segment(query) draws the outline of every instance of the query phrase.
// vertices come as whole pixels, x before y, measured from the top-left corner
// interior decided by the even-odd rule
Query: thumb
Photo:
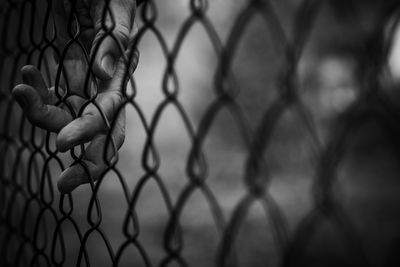
[[[107,80],[111,78],[116,70],[119,59],[128,47],[130,41],[132,40],[134,32],[134,18],[136,9],[136,5],[135,1],[129,0],[115,0],[111,1],[104,1],[109,3],[104,5],[103,1],[99,1],[96,3],[103,3],[92,7],[91,13],[94,21],[95,37],[93,42],[91,54],[95,57],[93,68],[94,74],[99,78],[103,80]]]

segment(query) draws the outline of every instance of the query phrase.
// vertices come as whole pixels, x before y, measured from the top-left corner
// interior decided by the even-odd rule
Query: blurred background
[[[102,181],[98,194],[102,217],[99,226],[105,237],[96,232],[90,233],[86,246],[91,266],[113,266],[106,242],[116,254],[127,238],[123,231],[128,209],[134,209],[140,230],[137,239],[153,266],[216,266],[229,225],[239,222],[228,242],[234,247],[234,259],[238,266],[276,266],[284,262],[282,255],[296,255],[290,266],[357,266],[360,249],[371,266],[400,266],[400,175],[398,136],[399,130],[398,121],[400,65],[400,33],[393,1],[307,1],[318,8],[314,20],[312,10],[296,22],[297,12],[304,2],[299,0],[270,0],[251,6],[247,0],[191,1],[199,3],[208,2],[206,17],[216,35],[199,19],[192,25],[178,48],[173,66],[178,80],[167,74],[168,60],[157,36],[161,36],[170,54],[174,51],[182,33],[182,26],[193,14],[188,0],[154,1],[158,16],[155,22],[156,34],[147,28],[139,42],[140,61],[134,76],[137,93],[135,101],[143,112],[147,124],[156,123],[152,142],[158,153],[159,167],[154,174],[143,168],[143,163],[155,161],[145,151],[149,137],[134,105],[127,105],[127,135],[120,153],[116,171],[111,170]],[[278,211],[269,211],[262,199],[255,199],[236,220],[237,212],[245,199],[250,196],[248,162],[251,157],[249,142],[254,141],[261,126],[269,125],[265,119],[267,112],[281,99],[285,71],[295,63],[291,77],[305,115],[294,105],[287,104],[272,129],[267,130],[270,139],[258,155],[265,164],[266,172],[260,172],[268,198],[276,204]],[[57,225],[65,235],[65,266],[75,266],[80,248],[76,227],[68,220],[60,221],[59,194],[54,186],[52,206],[58,218],[57,224],[50,210],[43,212],[48,224],[37,238],[49,241],[42,255],[62,255],[51,251],[54,230]],[[231,87],[237,109],[232,109],[224,102],[218,111],[210,111],[221,97],[218,93],[218,68],[221,58],[220,45],[232,45],[229,40],[235,40],[235,48],[230,55],[229,72],[234,81]],[[269,26],[265,8],[268,4],[273,9],[281,28],[295,48],[302,45],[295,23],[311,21],[303,34],[306,38],[299,60],[294,63],[287,60],[287,45],[277,38],[276,25]],[[76,189],[72,194],[74,208],[71,216],[82,234],[90,232],[91,226],[87,219],[92,191],[88,184]],[[204,134],[201,148],[204,158],[199,171],[206,169],[206,191],[196,187],[189,195],[186,190],[193,185],[188,173],[192,167],[189,160],[194,141],[190,131],[196,136]],[[324,181],[324,175],[332,177],[332,199],[340,208],[333,210],[320,211],[314,198],[318,181]],[[167,233],[171,215],[169,209],[178,210],[182,247],[177,251],[184,263],[174,259],[167,264],[172,240]],[[337,159],[328,157],[334,167],[330,170],[319,170],[328,166],[320,162],[325,150],[341,138],[342,128],[346,133],[346,142]],[[120,266],[147,266],[137,248],[130,243],[121,255]],[[391,104],[368,105],[381,97],[371,94],[365,98],[364,92],[375,86]],[[167,98],[162,87],[178,92],[177,98],[184,113],[170,101],[160,110]],[[135,206],[128,206],[119,177],[123,177],[130,194],[138,194]],[[49,160],[48,165],[54,185],[61,171],[56,160]],[[145,11],[142,6],[137,13],[139,29],[147,27],[142,18]],[[43,206],[29,207],[34,222]],[[390,48],[383,60],[379,55],[381,42]],[[69,153],[57,153],[66,165],[72,161]],[[168,204],[157,181],[161,181],[170,200]],[[11,234],[10,244],[19,244],[20,237]],[[22,211],[13,213],[11,221],[21,219]],[[245,24],[237,24],[244,14],[250,14]],[[223,218],[215,219],[215,202]],[[279,229],[284,229],[284,243],[280,245]],[[204,132],[206,120],[211,112],[210,127]],[[282,225],[276,226],[276,217],[282,217]],[[210,202],[208,188],[215,200]],[[149,4],[147,13],[154,12]],[[351,120],[359,122],[353,128]],[[0,241],[5,244],[3,232]],[[359,106],[361,111],[351,112]],[[307,231],[300,231],[305,224]],[[28,163],[20,163],[28,168]]]

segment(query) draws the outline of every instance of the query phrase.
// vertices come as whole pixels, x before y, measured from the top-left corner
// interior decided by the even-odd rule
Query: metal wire
[[[79,241],[79,252],[72,261],[78,266],[93,266],[87,244],[90,238],[97,233],[105,247],[113,266],[119,266],[123,256],[134,247],[145,266],[190,266],[185,257],[181,217],[189,198],[196,193],[201,193],[210,209],[219,237],[218,249],[214,254],[216,266],[239,266],[240,251],[235,248],[240,230],[249,211],[257,202],[261,205],[269,221],[279,261],[282,266],[298,266],[308,246],[321,224],[328,220],[346,241],[351,266],[371,266],[362,239],[339,199],[334,197],[338,166],[345,155],[349,135],[372,117],[389,130],[392,143],[399,149],[398,134],[399,110],[380,87],[379,75],[385,67],[390,48],[388,39],[382,35],[386,26],[399,10],[395,0],[383,17],[360,54],[360,79],[363,90],[357,100],[345,111],[343,123],[325,144],[319,138],[308,107],[302,100],[298,76],[299,61],[306,46],[320,10],[331,1],[304,0],[298,7],[293,19],[292,31],[288,34],[280,21],[280,17],[269,0],[248,0],[237,16],[226,42],[222,41],[208,15],[209,5],[207,0],[186,0],[191,13],[183,22],[171,49],[167,44],[166,38],[157,26],[159,12],[157,2],[152,0],[143,3],[136,18],[142,22],[131,48],[136,48],[147,35],[154,35],[162,50],[166,65],[161,87],[163,97],[151,119],[145,116],[140,102],[134,97],[141,87],[127,72],[126,77],[133,86],[133,93],[127,93],[125,82],[121,87],[124,100],[117,113],[121,113],[125,107],[131,106],[138,115],[146,136],[142,157],[143,176],[139,178],[133,191],[127,184],[128,177],[123,176],[117,166],[118,160],[108,161],[107,156],[109,144],[103,152],[108,166],[96,183],[82,158],[85,145],[69,151],[74,164],[81,164],[90,178],[91,192],[89,205],[85,214],[87,227],[82,227],[77,210],[82,209],[73,194],[60,194],[54,186],[54,166],[61,171],[68,165],[54,146],[54,134],[32,126],[21,112],[11,95],[12,88],[20,82],[19,70],[24,64],[36,65],[46,76],[48,84],[54,85],[59,105],[66,105],[77,118],[88,104],[95,104],[108,128],[107,142],[116,150],[112,134],[116,122],[109,119],[96,101],[99,92],[91,93],[88,88],[92,75],[90,70],[86,76],[86,103],[76,112],[67,102],[72,93],[67,83],[65,93],[59,89],[64,70],[61,63],[54,78],[49,62],[54,53],[62,64],[71,46],[78,45],[85,51],[80,39],[81,29],[72,30],[76,18],[75,1],[71,1],[72,8],[67,29],[70,38],[62,51],[57,45],[59,29],[55,27],[53,12],[54,0],[5,0],[0,2],[0,149],[2,153],[0,164],[0,266],[65,266],[68,259],[66,235],[74,235]],[[315,164],[311,208],[294,229],[289,229],[287,219],[269,190],[272,178],[264,155],[270,149],[272,135],[288,109],[294,111],[312,141]],[[255,131],[251,129],[242,108],[238,103],[238,96],[242,93],[231,70],[238,46],[253,19],[260,15],[267,26],[274,47],[284,54],[277,79],[277,98],[260,111],[263,115]],[[227,218],[208,180],[208,160],[202,151],[218,113],[227,109],[233,116],[247,150],[244,173],[242,177],[245,193],[235,206],[232,215]],[[176,71],[176,62],[183,43],[196,24],[204,28],[218,57],[218,66],[215,74],[214,89],[215,96],[201,117],[199,125],[196,129],[180,99],[179,76]],[[191,140],[191,149],[187,159],[185,183],[175,202],[165,185],[158,148],[154,141],[156,130],[166,109],[172,106],[176,109]],[[141,223],[135,210],[142,193],[150,181],[154,181],[161,192],[166,212],[167,219],[163,235],[164,258],[156,264],[152,259],[154,251],[141,242]],[[125,238],[116,246],[110,242],[110,236],[104,231],[102,208],[98,196],[104,177],[110,173],[115,174],[128,207],[121,229]],[[346,7],[348,16],[358,28],[356,11],[350,4]],[[94,58],[86,51],[86,61],[91,71]],[[113,35],[113,25],[108,25],[104,37]],[[123,55],[128,67],[133,55]],[[110,1],[106,1],[103,21],[107,15]],[[73,226],[68,234],[63,229],[66,224]],[[387,35],[393,37],[394,29]],[[119,43],[122,52],[125,46]],[[271,264],[265,261],[262,266]]]

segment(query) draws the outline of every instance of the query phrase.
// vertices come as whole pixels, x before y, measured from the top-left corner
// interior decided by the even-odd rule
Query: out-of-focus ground
[[[353,133],[348,150],[338,167],[338,182],[335,187],[336,196],[359,235],[369,260],[376,266],[399,266],[400,227],[400,203],[399,158],[395,157],[393,146],[379,126],[371,123]],[[340,123],[339,116],[357,97],[358,84],[354,76],[354,58],[347,57],[347,51],[340,51],[340,41],[351,46],[351,41],[358,33],[353,31],[326,7],[321,12],[299,65],[300,90],[305,105],[312,112],[319,137],[323,143],[328,140],[331,130]],[[264,156],[269,167],[271,180],[268,191],[279,206],[289,226],[289,234],[293,233],[298,224],[312,209],[312,187],[316,166],[310,139],[295,111],[289,109],[282,117],[275,131],[270,145]],[[261,16],[255,16],[243,37],[233,60],[232,71],[241,90],[237,100],[244,111],[249,125],[254,133],[264,112],[276,98],[276,76],[280,70],[283,56],[274,49],[274,40]],[[207,183],[215,195],[228,222],[241,198],[245,196],[244,169],[248,152],[235,122],[228,111],[223,109],[216,118],[203,146],[203,150],[208,168]],[[196,131],[210,103],[215,100],[214,79],[218,59],[203,27],[197,22],[189,33],[179,52],[175,67],[179,80],[179,99]],[[181,117],[173,105],[169,105],[161,116],[154,138],[160,157],[159,174],[175,204],[183,189],[189,182],[186,172],[187,160],[192,144]],[[190,266],[213,266],[215,254],[221,237],[211,215],[210,208],[200,191],[196,191],[187,201],[181,217],[184,245],[182,255]],[[260,204],[255,203],[247,213],[235,243],[240,266],[276,266],[279,262],[277,245],[274,241],[271,222]],[[169,218],[165,203],[154,180],[150,179],[141,193],[136,208],[140,226],[139,239],[154,265],[158,266],[167,254],[163,247],[164,232]],[[138,91],[136,101],[144,112],[148,121],[152,119],[156,109],[165,98],[161,89],[166,63],[158,42],[152,33],[148,32],[139,45],[141,57],[135,76]],[[347,242],[338,228],[328,222],[321,222],[310,244],[303,265],[309,266],[349,266]],[[116,175],[110,173],[104,180],[99,192],[102,214],[101,226],[115,251],[125,239],[122,228],[128,206]],[[119,154],[118,169],[132,191],[144,173],[142,165],[142,154],[147,136],[136,112],[132,107],[127,107],[127,139]],[[156,25],[165,39],[169,49],[173,47],[181,24],[190,14],[188,0],[157,1],[159,15]],[[208,15],[221,39],[224,43],[246,1],[210,0]],[[85,219],[91,191],[88,185],[74,190],[74,217],[83,231],[90,228]],[[92,266],[110,266],[111,262],[104,243],[95,233],[89,238],[87,246]],[[80,245],[70,224],[61,226],[66,234],[67,266],[73,266]],[[299,1],[277,1],[272,1],[286,31]],[[144,266],[136,249],[132,247],[125,251],[121,266]],[[390,62],[394,77],[399,74],[400,50],[396,44]],[[365,14],[371,11],[366,4],[363,8]]]

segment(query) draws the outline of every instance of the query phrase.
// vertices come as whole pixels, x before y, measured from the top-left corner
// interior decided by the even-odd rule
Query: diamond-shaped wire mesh
[[[397,215],[399,198],[390,198],[389,187],[396,193],[399,182],[390,182],[367,190],[366,194],[376,195],[370,208],[357,198],[358,190],[373,177],[397,176],[386,160],[385,171],[368,174],[368,163],[359,159],[348,168],[342,165],[352,154],[360,130],[381,129],[394,157],[399,150],[399,111],[395,96],[384,81],[395,37],[399,10],[397,1],[328,1],[311,0],[297,1],[248,0],[238,1],[221,0],[143,1],[135,14],[139,29],[128,47],[116,38],[125,66],[129,69],[137,48],[141,55],[135,75],[124,72],[122,82],[117,86],[118,102],[111,115],[102,108],[102,86],[92,73],[94,57],[105,37],[114,35],[115,17],[110,25],[103,24],[104,38],[89,50],[82,41],[84,29],[77,22],[79,15],[78,0],[64,1],[40,0],[1,0],[0,7],[0,145],[2,155],[0,163],[0,266],[332,266],[391,266],[400,235]],[[62,107],[77,118],[90,106],[101,115],[108,131],[102,133],[103,147],[99,150],[107,167],[95,178],[85,157],[89,144],[81,144],[63,154],[56,147],[56,134],[31,125],[10,92],[21,81],[20,68],[25,65],[36,65],[56,94],[55,106]],[[344,91],[351,95],[339,100],[340,115],[328,128],[315,118],[324,113],[312,100],[323,98],[322,85],[334,75],[322,76],[318,82],[303,82],[304,65],[325,53],[317,48],[335,40],[318,36],[320,32],[350,41],[356,47],[337,57],[351,63],[337,68],[346,74],[346,67],[354,63],[355,88]],[[71,164],[81,166],[88,177],[89,185],[83,185],[70,194],[61,194],[56,187],[58,176]],[[63,29],[56,22],[54,6],[62,2],[69,2],[68,22]],[[126,117],[128,127],[124,144],[116,157],[108,157],[118,149],[114,131]],[[393,204],[387,224],[374,224],[375,209],[386,207],[388,202]],[[74,51],[79,51],[88,69],[80,73],[67,62]],[[85,79],[79,107],[74,106],[76,80]],[[324,20],[329,15],[347,26],[337,27],[340,34]],[[372,26],[359,15],[370,12],[375,7]],[[105,0],[103,22],[110,14],[110,1]],[[322,73],[325,65],[313,67]],[[363,128],[372,121],[375,126]]]

